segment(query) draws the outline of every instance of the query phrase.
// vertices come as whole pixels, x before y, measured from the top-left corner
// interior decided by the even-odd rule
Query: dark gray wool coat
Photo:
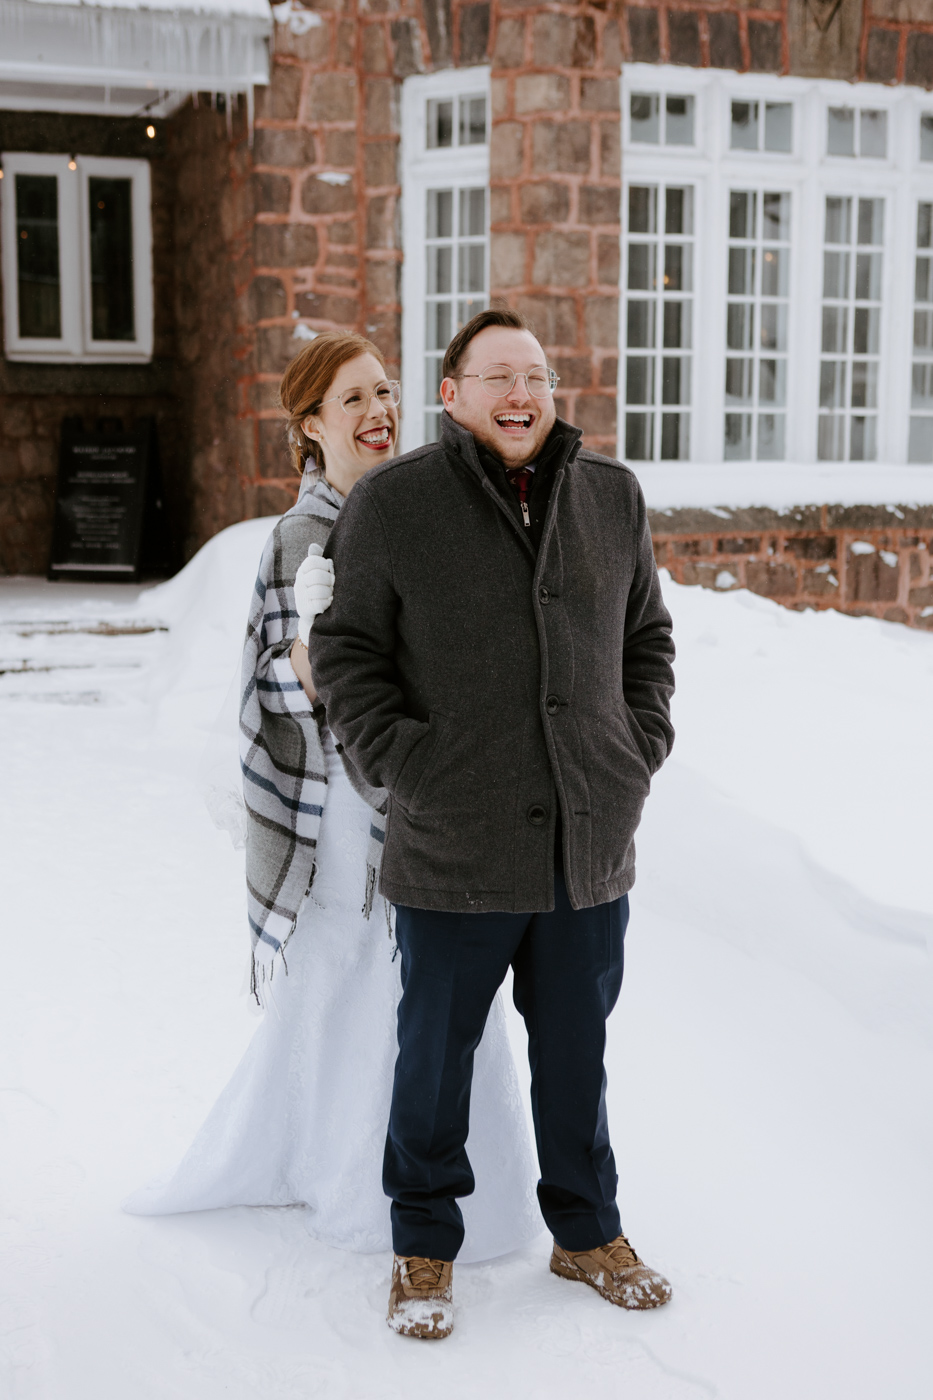
[[[651,779],[673,745],[668,703],[673,690],[671,620],[662,600],[643,497],[634,474],[619,462],[580,448],[580,431],[558,419],[547,444],[558,460],[539,551],[479,463],[473,436],[444,414],[441,441],[376,467],[355,485],[325,547],[335,564],[336,587],[332,607],[314,620],[309,649],[313,674],[330,726],[367,782],[390,792],[388,828],[380,878],[381,892],[393,903],[451,912],[544,911],[554,908],[554,841],[559,807],[567,888],[575,909],[607,902],[628,891],[634,880],[634,837]]]

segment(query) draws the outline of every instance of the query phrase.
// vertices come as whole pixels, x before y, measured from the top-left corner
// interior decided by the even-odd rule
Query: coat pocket
[[[624,721],[632,740],[633,747],[642,761],[650,778],[654,773],[656,766],[654,754],[651,746],[630,706],[623,701],[622,708]]]
[[[391,797],[408,813],[417,812],[419,799],[425,788],[442,749],[442,739],[447,723],[447,717],[433,710],[429,714],[428,729],[412,750],[403,766]]]

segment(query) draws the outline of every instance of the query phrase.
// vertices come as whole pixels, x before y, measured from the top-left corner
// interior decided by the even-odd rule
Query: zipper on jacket
[[[526,502],[522,501],[520,504],[523,521],[525,527],[530,529],[531,524],[528,506]]]

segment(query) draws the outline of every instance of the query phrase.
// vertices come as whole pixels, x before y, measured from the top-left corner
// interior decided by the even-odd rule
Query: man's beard
[[[518,467],[523,466],[536,459],[549,435],[553,425],[545,425],[542,419],[538,419],[532,438],[520,443],[514,443],[516,451],[515,455],[504,453],[502,440],[483,430],[471,429],[474,439],[496,458],[510,467]]]

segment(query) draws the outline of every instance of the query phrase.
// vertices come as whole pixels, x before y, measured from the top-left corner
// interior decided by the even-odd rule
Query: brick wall
[[[561,379],[557,411],[584,430],[586,444],[613,455],[616,449],[616,395],[619,333],[620,143],[619,81],[621,70],[621,43],[617,16],[609,10],[590,4],[521,5],[503,0],[493,7],[491,182],[491,293],[494,300],[513,305],[528,316]]]
[[[831,608],[855,615],[869,615],[933,631],[933,507],[814,506],[781,513],[761,508],[728,511],[676,510],[649,512],[656,559],[680,583],[728,591],[743,587],[793,608]]]
[[[624,31],[626,59],[634,62],[675,64],[886,83],[904,83],[933,88],[933,6],[929,0],[761,0],[760,4],[743,0],[670,0],[664,4],[627,4]]]

